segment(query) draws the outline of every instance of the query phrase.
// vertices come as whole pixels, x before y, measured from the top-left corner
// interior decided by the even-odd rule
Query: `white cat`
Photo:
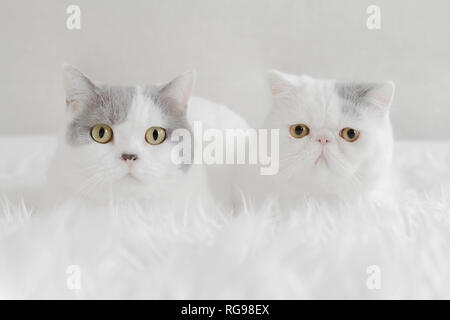
[[[261,204],[265,199],[278,199],[283,207],[291,207],[307,199],[336,199],[353,200],[356,196],[370,194],[382,187],[390,165],[393,151],[393,137],[389,114],[394,92],[393,82],[375,83],[349,83],[332,80],[319,80],[304,76],[287,75],[277,71],[269,71],[269,82],[273,99],[271,110],[261,127],[271,129],[279,129],[280,170],[278,174],[271,176],[259,176],[256,170],[242,169],[240,187],[253,203]]]
[[[221,127],[238,122],[243,122],[241,118],[225,107],[200,98],[190,98],[195,76],[194,72],[187,72],[166,84],[130,87],[95,84],[79,71],[69,66],[64,68],[64,84],[66,95],[67,119],[60,135],[57,151],[50,167],[49,182],[52,191],[47,191],[48,201],[75,199],[94,204],[102,205],[111,201],[116,203],[131,200],[142,201],[154,204],[159,208],[178,205],[182,207],[188,202],[201,198],[206,202],[210,188],[206,185],[207,179],[205,168],[197,165],[183,164],[175,164],[171,159],[172,150],[176,143],[171,140],[172,131],[181,128],[191,130],[192,122],[196,120],[203,121],[205,127]]]

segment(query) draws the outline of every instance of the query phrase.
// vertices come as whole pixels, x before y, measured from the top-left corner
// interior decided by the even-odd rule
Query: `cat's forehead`
[[[100,117],[104,117],[105,123],[113,125],[118,125],[124,122],[132,121],[135,122],[147,120],[151,117],[161,117],[162,111],[156,102],[157,98],[157,88],[150,86],[120,87],[106,86],[101,88],[101,91],[98,93],[101,100],[97,106],[89,109],[87,113],[95,114]]]
[[[326,110],[326,108],[330,103],[335,93],[335,82],[330,80],[317,80],[306,83],[298,89],[298,96],[300,100],[303,100],[305,107],[312,107],[314,106],[319,109]]]
[[[364,84],[340,82],[332,80],[314,80],[298,88],[296,99],[298,103],[298,114],[305,116],[311,121],[320,123],[323,122],[338,122],[344,120],[361,120],[369,109],[370,105],[365,102],[364,97],[373,85],[371,84]]]
[[[295,108],[299,116],[305,117],[310,122],[322,123],[331,120],[339,118],[342,112],[341,103],[335,89],[335,82],[331,80],[316,80],[309,83],[305,84],[297,90],[296,97],[297,102]]]
[[[157,100],[151,88],[145,87],[137,86],[135,90],[135,94],[128,109],[127,115],[124,121],[115,125],[115,128],[129,132],[135,131],[139,132],[147,129],[151,126],[160,126],[168,129],[170,127],[175,123],[170,115],[166,110],[157,103]]]

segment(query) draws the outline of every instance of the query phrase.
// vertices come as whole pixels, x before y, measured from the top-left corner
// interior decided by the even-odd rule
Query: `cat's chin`
[[[122,183],[137,184],[143,184],[143,182],[139,177],[132,173],[128,173],[123,176],[123,177],[119,179],[118,183]]]

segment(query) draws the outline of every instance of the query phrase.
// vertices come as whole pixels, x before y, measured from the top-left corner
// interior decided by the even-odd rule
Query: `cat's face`
[[[389,165],[392,154],[393,140],[389,112],[394,90],[393,82],[375,84],[341,83],[329,80],[316,80],[306,76],[298,77],[274,71],[268,75],[273,96],[273,107],[265,125],[280,130],[280,165],[279,182],[293,192],[321,194],[332,194],[353,193],[372,185]]]
[[[64,165],[60,171],[76,193],[93,196],[106,197],[112,195],[143,195],[149,197],[153,194],[164,193],[169,184],[189,168],[173,164],[171,154],[174,144],[170,138],[173,130],[179,128],[189,129],[185,115],[185,111],[194,79],[194,73],[186,73],[167,84],[159,86],[125,87],[102,85],[96,85],[74,68],[66,66],[64,74],[68,119],[63,145],[60,151]]]

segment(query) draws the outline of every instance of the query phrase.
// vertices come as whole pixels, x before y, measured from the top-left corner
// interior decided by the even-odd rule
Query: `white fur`
[[[266,298],[359,298],[450,298],[450,207],[450,143],[402,142],[397,144],[393,167],[405,183],[393,202],[358,201],[336,205],[310,201],[294,212],[281,212],[268,206],[258,211],[248,208],[235,217],[216,209],[191,208],[181,216],[158,208],[148,211],[131,204],[118,210],[84,208],[71,203],[43,219],[38,211],[29,219],[27,210],[15,204],[0,207],[0,296],[4,298],[172,298]],[[0,149],[17,149],[18,162],[11,158],[0,167],[1,185],[21,177],[26,181],[40,181],[47,162],[42,161],[55,144],[50,140],[25,137],[21,139],[0,139]],[[69,290],[66,285],[67,277],[66,270],[69,265],[79,265],[81,269],[82,290]],[[377,265],[381,268],[382,286],[380,290],[369,290],[366,285],[369,265]],[[28,153],[33,147],[40,153]]]

